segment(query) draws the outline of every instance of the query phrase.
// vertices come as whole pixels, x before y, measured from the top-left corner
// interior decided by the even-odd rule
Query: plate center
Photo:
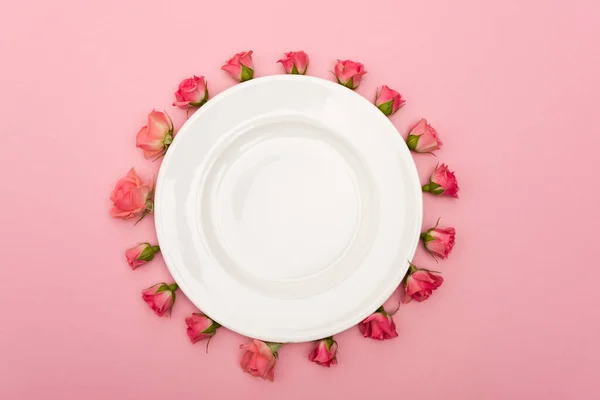
[[[258,278],[273,281],[298,280],[313,276],[326,269],[341,257],[352,241],[357,229],[360,203],[353,177],[353,171],[334,146],[322,139],[333,135],[323,128],[295,121],[258,125],[245,132],[240,143],[229,147],[227,151],[235,154],[219,179],[214,196],[217,215],[216,223],[222,243],[237,267]]]

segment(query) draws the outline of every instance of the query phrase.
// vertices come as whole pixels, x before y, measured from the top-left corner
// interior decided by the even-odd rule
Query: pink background
[[[2,132],[0,161],[1,257],[0,388],[4,399],[74,399],[251,398],[274,399],[390,398],[445,399],[599,399],[600,295],[595,285],[600,277],[597,234],[599,185],[593,163],[599,159],[600,51],[600,5],[594,0],[412,1],[360,2],[309,0],[290,2],[271,0],[244,1],[70,0],[21,0],[5,2],[0,17],[0,109]],[[462,188],[460,200],[424,197],[425,227],[442,215],[442,224],[457,227],[457,244],[449,260],[437,264],[420,249],[415,260],[421,266],[440,269],[447,281],[427,302],[408,304],[396,316],[399,338],[385,342],[363,339],[356,328],[338,335],[339,365],[328,370],[306,361],[311,343],[282,347],[273,385],[240,372],[238,346],[248,339],[220,330],[206,355],[202,343],[192,347],[185,334],[184,317],[195,308],[180,295],[171,319],[156,317],[140,299],[140,289],[170,278],[161,258],[133,273],[124,261],[124,248],[155,237],[151,217],[138,225],[109,218],[109,193],[114,183],[132,166],[149,178],[161,164],[146,161],[134,146],[136,133],[153,107],[167,110],[181,125],[185,114],[170,107],[178,81],[193,74],[206,75],[213,95],[234,84],[218,67],[233,53],[253,48],[258,77],[282,72],[275,62],[286,50],[304,49],[311,57],[310,74],[329,78],[335,58],[350,58],[364,63],[369,72],[358,91],[371,99],[377,85],[388,84],[405,95],[408,104],[392,119],[402,134],[421,116],[429,118],[447,145],[437,156],[455,170]],[[418,155],[416,159],[423,181],[438,161],[432,156]]]

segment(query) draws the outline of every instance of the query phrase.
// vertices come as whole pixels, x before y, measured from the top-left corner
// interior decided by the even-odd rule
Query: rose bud
[[[138,176],[132,167],[126,177],[119,180],[111,193],[110,198],[113,203],[113,207],[110,211],[111,216],[118,218],[127,219],[139,216],[138,222],[146,215],[152,213],[153,209],[152,194],[153,196],[153,189],[150,185],[144,184]]]
[[[335,64],[334,73],[339,83],[349,88],[354,90],[359,86],[362,76],[368,72],[364,70],[364,65],[360,63],[354,62],[350,60],[338,60],[336,66]]]
[[[159,283],[142,291],[142,298],[155,313],[159,316],[163,316],[170,311],[175,302],[176,296],[175,292],[179,286],[175,283],[168,285],[165,283]]]
[[[199,77],[194,75],[192,78],[188,78],[181,81],[175,95],[177,101],[173,103],[173,105],[183,109],[187,109],[187,110],[201,107],[208,99],[209,95],[206,81],[203,76]]]
[[[459,188],[457,180],[453,172],[449,171],[448,167],[443,163],[436,168],[430,178],[430,182],[422,187],[423,192],[429,192],[437,196],[446,195],[458,198],[458,194]]]
[[[423,241],[424,246],[431,255],[446,259],[452,250],[455,240],[455,235],[456,231],[452,226],[444,229],[437,227],[439,223],[439,218],[436,225],[432,228],[421,234],[421,238]]]
[[[287,74],[295,74],[304,75],[307,70],[309,59],[307,54],[303,51],[296,52],[289,52],[285,54],[285,58],[276,61],[282,64]]]
[[[391,89],[388,86],[384,85],[382,87],[377,89],[376,96],[375,104],[387,117],[393,114],[400,108],[405,104],[405,100],[403,100],[400,94],[396,91]]]
[[[432,126],[427,123],[426,119],[421,119],[410,131],[406,141],[409,149],[418,153],[430,153],[441,148],[443,144],[441,140],[440,140],[436,131]]]
[[[420,302],[424,301],[431,296],[433,290],[436,290],[443,282],[443,278],[434,271],[418,268],[414,265],[410,264],[409,270],[403,281],[404,292],[403,303],[408,303],[413,299]]]
[[[264,342],[259,340],[253,339],[252,343],[239,347],[246,350],[241,360],[240,364],[243,370],[249,374],[273,381],[274,379],[274,370],[278,354],[277,353],[281,345],[278,343]]]
[[[125,254],[130,267],[134,270],[150,261],[154,258],[154,255],[160,251],[160,246],[153,246],[149,243],[142,243],[127,250]]]
[[[173,139],[174,128],[172,122],[166,113],[153,110],[148,116],[148,121],[147,125],[141,128],[136,137],[136,147],[137,147],[143,150],[145,158],[159,158],[165,154]]]
[[[378,340],[384,340],[397,337],[396,327],[391,314],[385,311],[382,305],[375,313],[374,313],[358,324],[358,328],[365,338],[372,338]]]
[[[216,334],[216,331],[221,325],[214,321],[204,314],[200,313],[193,313],[191,317],[187,317],[185,321],[187,325],[187,334],[191,342],[195,343],[202,340],[209,339]]]
[[[254,74],[254,69],[252,59],[252,51],[238,53],[234,56],[224,65],[220,68],[230,74],[233,78],[239,82],[243,82],[252,79]]]
[[[338,346],[336,341],[331,337],[327,337],[329,338],[322,339],[318,341],[315,347],[309,355],[309,360],[314,362],[320,365],[325,367],[329,367],[337,364],[337,360],[336,355]]]

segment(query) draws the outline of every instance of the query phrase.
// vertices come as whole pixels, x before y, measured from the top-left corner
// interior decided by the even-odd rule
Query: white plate
[[[392,294],[404,275],[418,243],[422,218],[421,189],[415,165],[405,144],[391,122],[369,101],[339,84],[313,77],[282,75],[255,79],[227,90],[212,99],[193,115],[179,131],[160,168],[156,192],[156,228],[162,253],[173,277],[188,298],[201,310],[227,328],[249,337],[278,342],[300,342],[326,337],[351,327],[373,312]]]

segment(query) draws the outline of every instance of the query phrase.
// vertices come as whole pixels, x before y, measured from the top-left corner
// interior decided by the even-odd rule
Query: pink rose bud
[[[325,367],[329,367],[337,364],[337,360],[336,355],[338,346],[336,341],[331,337],[327,337],[329,338],[322,339],[318,341],[315,347],[309,355],[309,360],[314,362],[320,365]]]
[[[159,283],[142,291],[142,298],[155,313],[159,316],[163,316],[170,311],[175,302],[176,296],[175,292],[179,286],[175,283],[168,285],[165,283]]]
[[[153,204],[152,200],[153,190],[150,185],[144,184],[138,176],[132,167],[126,177],[119,180],[110,195],[110,199],[113,203],[113,207],[110,211],[111,216],[118,218],[127,219],[140,216],[139,221],[146,215],[152,213],[153,209]]]
[[[354,62],[350,60],[338,60],[336,66],[335,64],[334,73],[339,83],[351,89],[355,89],[359,86],[362,76],[368,72],[364,70],[364,65],[360,63]]]
[[[435,257],[435,256],[446,259],[452,250],[455,240],[455,235],[456,231],[452,226],[444,229],[440,228],[437,228],[439,222],[439,218],[436,225],[432,228],[421,234],[421,238],[427,251]]]
[[[141,128],[136,137],[136,147],[137,147],[143,150],[145,158],[158,158],[164,155],[172,142],[174,129],[172,122],[166,113],[153,110],[148,116],[148,121],[147,125]]]
[[[287,74],[297,74],[304,75],[307,70],[309,59],[307,54],[303,51],[297,52],[289,52],[285,54],[285,58],[276,61],[282,64]]]
[[[385,311],[383,307],[380,307],[377,311],[358,324],[358,328],[365,338],[372,338],[378,340],[382,340],[391,339],[397,337],[396,327],[391,314]]]
[[[220,68],[230,74],[233,78],[239,82],[243,82],[252,79],[254,74],[254,69],[252,59],[252,51],[238,53],[234,56],[224,65]]]
[[[241,348],[246,350],[241,360],[240,364],[243,370],[249,374],[273,381],[274,379],[274,370],[276,362],[277,352],[282,344],[266,342],[254,339],[250,344],[239,346]]]
[[[145,264],[153,259],[155,254],[159,252],[160,250],[159,246],[153,246],[149,243],[142,243],[127,250],[125,254],[130,267],[134,270],[140,266]]]
[[[192,78],[188,78],[181,81],[175,95],[177,101],[173,103],[173,105],[183,109],[187,109],[187,110],[201,107],[208,99],[209,95],[206,81],[204,77],[193,76]]]
[[[443,144],[441,140],[440,140],[436,131],[432,126],[427,123],[426,119],[421,119],[410,131],[406,141],[410,150],[420,153],[430,153],[441,148]]]
[[[435,273],[434,271],[430,271],[426,269],[420,269],[412,264],[410,264],[409,270],[403,282],[404,292],[403,303],[408,303],[413,299],[420,302],[424,301],[431,296],[433,290],[436,290],[443,282],[443,278]]]
[[[187,334],[190,340],[193,344],[199,341],[203,340],[208,339],[215,335],[217,330],[221,325],[214,321],[204,314],[200,313],[193,313],[191,317],[187,317],[185,321],[187,325]]]
[[[394,114],[398,109],[404,105],[405,101],[397,91],[390,89],[388,86],[384,85],[382,87],[377,89],[376,96],[375,105],[387,116]]]
[[[437,196],[446,195],[458,198],[458,194],[459,188],[457,180],[453,172],[449,171],[448,167],[443,163],[436,168],[430,178],[430,182],[422,187],[423,192],[429,192]]]

